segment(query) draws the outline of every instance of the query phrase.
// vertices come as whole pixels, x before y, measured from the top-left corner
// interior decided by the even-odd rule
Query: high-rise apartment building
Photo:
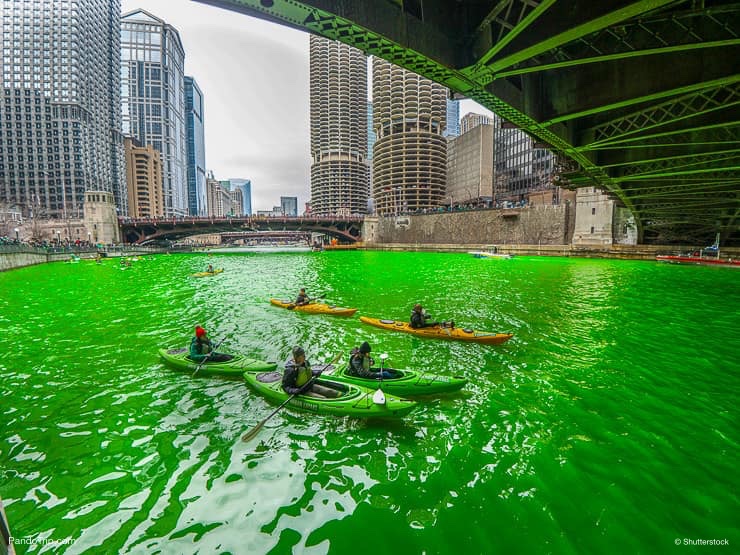
[[[446,137],[456,137],[460,135],[460,104],[459,100],[446,99],[446,127],[443,135]]]
[[[281,196],[280,199],[281,207],[281,211],[283,215],[288,216],[292,216],[294,217],[298,215],[298,209],[297,211],[298,202],[297,197],[287,197]]]
[[[231,178],[230,181],[233,189],[240,189],[242,192],[242,215],[252,215],[251,179]]]
[[[187,146],[187,167],[188,211],[190,215],[201,216],[207,216],[206,197],[206,168],[204,130],[203,95],[195,79],[189,76],[184,76],[186,120]]]
[[[150,145],[143,145],[133,138],[127,137],[124,141],[125,148],[126,170],[129,216],[136,218],[143,217],[156,217],[163,216],[162,181],[161,160],[160,153]]]
[[[311,170],[311,199],[313,214],[319,216],[365,213],[369,194],[367,155],[367,61],[365,55],[359,50],[339,42],[312,35],[310,39],[310,108],[312,165]]]
[[[120,13],[120,0],[98,0],[92,3],[73,0],[26,0],[0,2],[0,42],[2,49],[0,60],[0,201],[28,216],[32,213],[54,217],[81,217],[86,191],[112,192],[118,208],[125,214],[127,205],[124,172],[123,140],[121,134],[118,24]]]
[[[438,207],[443,201],[446,186],[447,144],[443,134],[446,117],[446,89],[440,85],[379,58],[373,58],[373,81],[374,127],[377,138],[374,150],[373,167],[373,192],[377,214],[385,215]]]
[[[373,127],[373,103],[368,100],[367,121],[368,152],[367,159],[370,164],[372,162],[374,145],[376,141],[376,136]]]
[[[123,15],[120,21],[122,126],[124,134],[133,136],[143,144],[150,144],[161,153],[163,166],[163,187],[164,209],[166,216],[183,216],[188,214],[187,143],[185,117],[184,64],[184,50],[177,30],[155,16],[143,10],[136,10]]]
[[[491,125],[494,123],[494,119],[486,115],[474,113],[471,112],[467,114],[461,119],[459,128],[460,130],[460,135],[468,132],[477,126],[482,124]]]

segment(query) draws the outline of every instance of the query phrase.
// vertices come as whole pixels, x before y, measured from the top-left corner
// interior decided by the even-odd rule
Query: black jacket
[[[363,365],[363,358],[362,354],[358,352],[351,356],[349,365],[348,374],[359,377],[364,378],[374,379],[378,377],[377,373],[370,368],[369,369],[365,369]],[[370,357],[369,362],[370,367],[374,364],[374,360]]]
[[[410,324],[412,328],[421,328],[426,326],[426,320],[430,318],[429,316],[422,313],[418,312],[412,310],[410,320]]]
[[[296,364],[294,360],[291,357],[285,364],[285,368],[282,381],[282,387],[285,392],[292,395],[304,392],[304,388],[306,384],[299,386],[297,384],[298,377],[302,369],[309,371],[312,377],[320,373],[311,369],[310,364],[306,359],[300,366]]]

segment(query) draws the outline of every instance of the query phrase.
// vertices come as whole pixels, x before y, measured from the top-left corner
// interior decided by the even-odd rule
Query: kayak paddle
[[[292,394],[278,407],[264,419],[257,424],[254,428],[242,435],[242,441],[247,442],[257,435],[264,425],[269,420],[290,402],[295,397],[301,393]],[[333,364],[338,361],[342,353],[338,353],[334,359],[325,366]],[[308,384],[312,384],[319,378],[320,374],[310,379]]]
[[[381,361],[380,372],[380,380],[379,387],[373,395],[373,402],[376,404],[383,405],[387,402],[384,394],[382,390],[383,368],[383,363],[388,357],[388,353],[382,353],[379,357]]]
[[[224,337],[211,351],[211,352],[206,355],[201,361],[196,368],[193,374],[192,373],[192,377],[195,377],[198,372],[204,364],[211,356],[212,354],[216,352],[217,348],[225,341]]]

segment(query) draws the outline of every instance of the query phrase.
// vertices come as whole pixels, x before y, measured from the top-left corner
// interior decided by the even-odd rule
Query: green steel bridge
[[[470,0],[194,0],[297,28],[348,44],[434,80],[488,108],[556,153],[562,185],[570,188],[597,187],[606,190],[630,209],[638,224],[640,243],[710,242],[719,231],[723,244],[739,244],[740,188],[740,4],[729,0]]]

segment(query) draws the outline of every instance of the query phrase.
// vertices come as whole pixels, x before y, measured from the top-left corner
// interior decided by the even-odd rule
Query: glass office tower
[[[149,144],[161,153],[162,163],[164,212],[165,216],[183,216],[188,214],[187,157],[187,141],[185,117],[184,66],[184,50],[177,30],[155,16],[143,10],[136,10],[123,15],[120,22],[122,126],[124,135],[133,136],[143,144]]]
[[[206,172],[203,109],[203,94],[194,78],[186,75],[184,81],[185,87],[186,109],[187,155],[188,203],[189,215],[202,216],[207,216],[206,195]]]

